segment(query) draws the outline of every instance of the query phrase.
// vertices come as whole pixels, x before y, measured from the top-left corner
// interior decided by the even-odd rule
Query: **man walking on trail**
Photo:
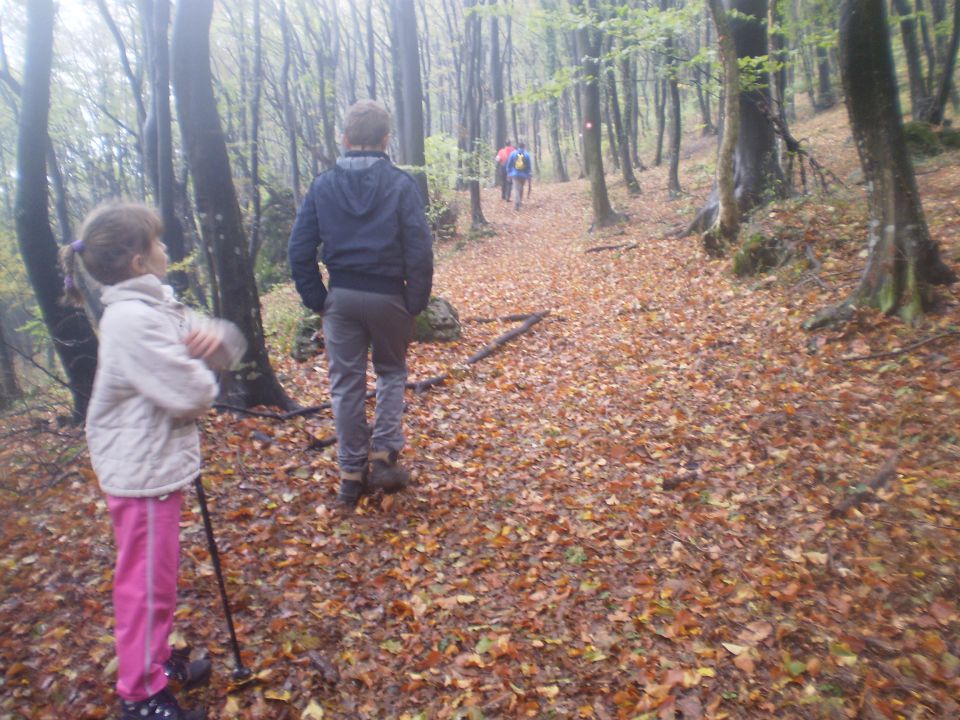
[[[498,152],[496,156],[497,168],[497,180],[501,187],[501,194],[502,200],[509,201],[511,193],[511,181],[507,169],[507,161],[515,149],[512,145],[510,140],[506,140],[505,145]]]
[[[514,194],[514,204],[515,210],[519,210],[522,202],[524,186],[532,180],[532,165],[530,155],[526,152],[524,142],[518,142],[518,146],[510,155],[507,161],[507,171],[513,186]]]
[[[335,507],[353,509],[362,495],[376,491],[396,492],[408,486],[409,473],[396,463],[404,444],[402,421],[407,374],[406,351],[413,332],[414,317],[426,308],[431,292],[433,268],[432,241],[418,184],[411,176],[394,166],[385,152],[389,140],[390,116],[383,106],[372,100],[360,100],[347,110],[343,140],[346,152],[333,168],[314,180],[299,209],[289,241],[288,251],[292,277],[305,306],[322,315],[333,411],[337,436],[340,486]],[[376,407],[372,432],[368,425],[365,407],[368,352],[370,345],[376,380]],[[318,246],[329,276],[329,291],[325,288],[317,262]]]

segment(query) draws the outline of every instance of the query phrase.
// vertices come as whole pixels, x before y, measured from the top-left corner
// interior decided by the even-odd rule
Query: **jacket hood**
[[[174,292],[171,286],[165,285],[154,274],[144,274],[113,285],[105,286],[101,295],[101,301],[105,305],[125,300],[138,300],[153,303],[169,302],[175,300]]]
[[[338,159],[333,172],[333,186],[332,191],[336,197],[337,203],[347,214],[356,217],[364,217],[378,205],[383,193],[383,186],[387,182],[386,173],[391,166],[388,156],[381,152],[352,152]]]

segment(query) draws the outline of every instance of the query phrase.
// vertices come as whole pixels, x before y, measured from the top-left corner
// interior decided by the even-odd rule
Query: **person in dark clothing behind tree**
[[[424,210],[424,202],[414,178],[394,166],[385,152],[389,140],[390,116],[383,106],[372,100],[360,100],[347,110],[343,142],[346,152],[334,168],[316,177],[300,205],[288,244],[291,273],[304,305],[322,315],[338,450],[340,485],[336,506],[345,510],[354,507],[363,494],[379,490],[392,493],[406,488],[410,474],[396,462],[405,442],[401,425],[407,376],[406,351],[413,332],[414,317],[426,308],[431,293],[433,269],[432,241]],[[372,433],[365,412],[368,346],[372,346],[372,356],[376,380],[376,407]],[[318,246],[329,277],[329,292],[324,284],[317,262]]]

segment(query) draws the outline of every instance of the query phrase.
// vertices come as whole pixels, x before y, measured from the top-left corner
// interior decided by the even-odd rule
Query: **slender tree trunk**
[[[480,133],[482,48],[481,21],[477,14],[469,11],[476,5],[476,0],[466,0],[465,26],[467,86],[466,91],[466,124],[469,153],[468,167],[469,171],[468,186],[471,202],[471,228],[476,229],[487,224],[481,205],[480,186]]]
[[[376,39],[372,16],[372,8],[373,0],[367,0],[366,11],[366,27],[367,49],[366,62],[368,81],[368,94],[370,99],[377,99],[376,64],[375,59]]]
[[[913,14],[908,0],[892,0],[893,6],[900,18],[900,26],[910,85],[911,107],[911,115],[916,120],[921,120],[928,116],[930,99],[924,80],[916,34],[916,26]]]
[[[423,93],[420,72],[420,59],[416,16],[413,0],[397,0],[397,39],[400,44],[397,52],[400,63],[404,124],[400,139],[406,164],[420,169],[414,171],[414,176],[420,188],[424,201],[428,200],[427,183],[424,169],[425,163]]]
[[[560,101],[558,95],[551,95],[548,101],[548,125],[549,145],[553,163],[553,174],[556,182],[568,182],[569,178],[560,143]],[[556,40],[556,30],[548,23],[546,29],[546,48],[547,72],[550,77],[554,77],[558,69],[558,64]]]
[[[289,155],[291,185],[294,195],[295,204],[299,205],[301,196],[300,170],[297,143],[297,120],[290,89],[290,72],[292,60],[292,38],[284,0],[280,0],[280,24],[283,49],[283,60],[281,72],[281,85],[284,123],[284,127],[287,138],[287,147]]]
[[[653,166],[658,167],[662,164],[663,154],[663,148],[666,125],[667,81],[664,79],[656,78],[654,85],[654,97],[657,125],[657,133],[656,150]]]
[[[498,16],[493,15],[490,19],[489,53],[490,57],[490,82],[494,115],[494,147],[499,148],[504,147],[507,138],[506,119],[506,111],[501,58]],[[494,5],[497,0],[493,0]]]
[[[957,276],[941,259],[938,245],[929,235],[903,130],[885,9],[883,0],[842,0],[840,13],[840,53],[843,81],[850,121],[867,184],[870,219],[868,244],[869,254],[864,274],[852,300],[853,304],[876,307],[885,313],[898,313],[910,322],[932,306],[934,285],[953,283]]]
[[[261,99],[263,79],[261,11],[261,0],[253,0],[253,32],[254,54],[251,83],[252,87],[250,110],[251,122],[250,147],[250,179],[253,216],[250,221],[250,238],[249,242],[251,262],[255,262],[260,249],[261,241],[260,227],[262,214],[259,170],[260,156],[260,145]]]
[[[624,180],[629,193],[638,195],[641,191],[640,185],[634,174],[627,131],[622,120],[618,98],[615,73],[612,66],[607,69],[607,90],[613,123],[618,141],[619,158]]]
[[[736,147],[740,131],[739,76],[738,54],[728,16],[721,0],[707,0],[716,27],[724,76],[724,115],[722,135],[717,164],[717,184],[718,206],[715,222],[708,228],[703,237],[704,248],[712,255],[722,254],[725,245],[736,240],[739,230],[739,212],[735,196],[734,168]]]
[[[4,309],[0,306],[0,410],[4,410],[10,407],[15,401],[21,397],[21,392],[17,378],[13,357],[4,332]]]
[[[27,6],[27,25],[25,41],[25,54],[17,144],[17,186],[15,204],[16,231],[21,254],[54,348],[67,374],[73,401],[73,419],[79,423],[85,417],[96,367],[97,339],[83,310],[65,307],[60,301],[63,285],[58,259],[58,248],[50,226],[46,158],[50,101],[50,79],[53,49],[54,6],[52,0],[33,0]]]
[[[293,405],[277,381],[269,362],[264,339],[259,300],[225,142],[213,90],[210,63],[209,31],[214,0],[179,0],[173,35],[173,73],[178,115],[183,136],[184,149],[193,181],[197,211],[201,221],[201,232],[213,255],[220,296],[219,306],[223,316],[238,326],[248,341],[248,348],[239,371],[229,373],[222,392],[230,402],[244,406],[269,405],[288,408]]]
[[[948,48],[945,51],[941,75],[929,117],[929,122],[936,124],[943,123],[946,105],[951,94],[955,89],[953,83],[953,77],[960,45],[960,0],[954,0],[954,10],[953,27]]]
[[[601,132],[601,110],[599,81],[600,75],[600,53],[602,45],[602,37],[599,31],[594,27],[587,25],[576,30],[577,57],[581,57],[583,122],[582,129],[585,161],[587,165],[590,179],[594,227],[605,227],[620,221],[623,217],[614,211],[610,203],[605,178],[602,153]],[[574,7],[585,13],[584,0],[576,0]]]

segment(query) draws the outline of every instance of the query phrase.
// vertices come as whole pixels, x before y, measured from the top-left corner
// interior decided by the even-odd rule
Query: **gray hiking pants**
[[[324,303],[323,325],[331,391],[332,406],[338,443],[338,462],[342,472],[364,471],[370,450],[400,451],[404,444],[402,422],[405,383],[407,379],[406,348],[412,337],[413,319],[407,310],[402,295],[387,295],[342,288],[331,288]],[[376,405],[372,436],[367,420],[365,406],[368,349],[371,345],[374,370],[376,375]]]

